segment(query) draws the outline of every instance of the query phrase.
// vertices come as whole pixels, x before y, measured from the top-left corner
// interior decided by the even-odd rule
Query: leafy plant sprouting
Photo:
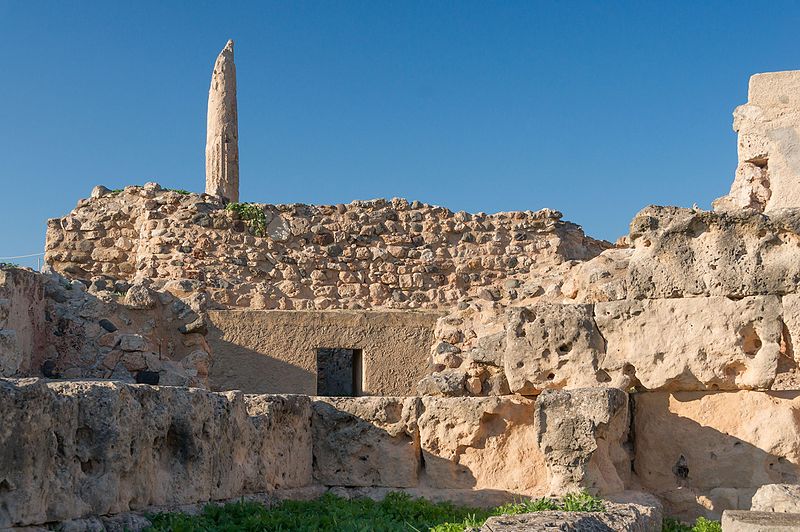
[[[267,226],[266,215],[262,207],[256,204],[248,203],[228,203],[225,208],[237,214],[240,219],[246,222],[253,234],[257,236],[266,236]]]
[[[567,511],[596,512],[601,512],[606,510],[602,500],[591,495],[584,491],[579,492],[568,493],[561,502],[559,510]]]
[[[694,525],[685,524],[673,518],[664,518],[662,530],[664,532],[722,532],[721,523],[718,521],[713,521],[699,516]]]

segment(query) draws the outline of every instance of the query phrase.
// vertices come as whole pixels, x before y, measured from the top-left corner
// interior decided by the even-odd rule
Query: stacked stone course
[[[560,212],[549,210],[487,214],[454,213],[444,208],[399,199],[354,202],[348,205],[316,206],[298,204],[262,206],[267,234],[259,237],[247,223],[212,196],[169,192],[154,184],[128,188],[116,194],[99,187],[67,217],[48,221],[46,261],[57,271],[90,282],[102,279],[133,281],[148,278],[156,287],[182,296],[204,290],[216,306],[262,309],[445,309],[464,297],[478,297],[488,300],[514,299],[543,289],[537,276],[558,278],[576,262],[596,255],[611,245],[586,237],[577,225],[562,221]]]

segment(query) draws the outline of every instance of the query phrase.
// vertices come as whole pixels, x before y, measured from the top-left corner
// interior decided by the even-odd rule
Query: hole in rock
[[[159,385],[160,376],[159,372],[142,370],[137,373],[135,379],[137,384]]]
[[[321,348],[316,350],[317,384],[317,396],[348,396],[353,397],[362,395],[363,363],[362,351],[358,349],[342,348]]]
[[[752,323],[750,323],[741,329],[740,333],[742,348],[745,354],[751,357],[755,356],[758,351],[761,347],[762,343]]]
[[[686,459],[682,454],[679,458],[673,467],[672,470],[676,477],[683,479],[688,478],[689,470],[688,465]]]

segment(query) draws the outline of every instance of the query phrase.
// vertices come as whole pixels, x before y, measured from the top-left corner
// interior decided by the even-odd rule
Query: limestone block
[[[626,281],[626,298],[631,299],[671,298],[707,295],[739,298],[754,295],[794,293],[800,281],[800,263],[797,259],[797,243],[800,239],[800,209],[788,209],[771,212],[768,217],[753,211],[710,212],[672,207],[651,206],[641,210],[631,222],[630,237],[634,250],[630,257]]]
[[[444,489],[480,489],[503,490],[511,493],[532,495],[543,494],[547,486],[547,475],[543,455],[537,446],[533,421],[534,405],[532,400],[516,396],[500,397],[465,397],[461,398],[439,397],[421,397],[422,410],[419,419],[420,442],[424,466],[424,485],[431,488]]]
[[[594,324],[591,305],[566,305],[542,302],[529,307],[512,308],[508,312],[506,331],[506,349],[503,359],[505,374],[512,392],[531,396],[549,388],[575,388],[595,385],[598,381],[598,360],[603,350],[603,340]]]
[[[800,70],[759,74],[750,77],[748,103],[738,107],[734,113],[734,129],[738,134],[738,153],[739,163],[730,193],[714,202],[714,209],[750,208],[765,212],[772,212],[779,209],[800,207],[800,95]]]
[[[314,399],[312,422],[313,431],[314,477],[320,483],[331,486],[369,486],[412,487],[418,484],[419,456],[419,435],[417,425],[418,398],[368,397],[346,398],[327,398],[319,397]]]
[[[621,390],[613,388],[585,388],[574,390],[546,390],[536,399],[535,416],[536,441],[543,454],[549,475],[548,492],[556,495],[585,488],[594,494],[613,494],[624,490],[630,479],[630,455],[628,450],[629,422],[628,395]]]
[[[634,394],[635,471],[642,488],[659,496],[665,502],[666,514],[692,520],[700,515],[719,519],[722,511],[728,509],[749,509],[754,492],[765,484],[798,483],[800,469],[800,392],[776,392],[739,391],[735,392],[650,392]]]
[[[722,297],[622,301],[595,304],[595,320],[608,347],[601,366],[624,386],[637,382],[647,389],[697,390],[714,389],[768,388],[776,377],[780,349],[782,328],[780,300],[774,295],[733,300]],[[631,382],[621,382],[624,377],[630,378]]]
[[[752,511],[772,512],[795,513],[800,514],[800,485],[792,484],[768,484],[758,488],[752,499],[751,506]]]
[[[255,422],[247,413],[242,393],[217,394],[198,389],[136,385],[96,381],[45,382],[35,379],[13,381],[0,380],[0,456],[4,457],[0,480],[0,527],[57,521],[136,510],[155,505],[183,504],[234,497],[250,491],[266,491],[280,485],[305,483],[310,480],[308,398],[296,397],[274,400],[271,409],[257,413]],[[265,456],[265,442],[274,442],[277,454]],[[285,459],[290,449],[299,455]]]
[[[255,438],[247,456],[250,463],[245,469],[249,475],[242,491],[248,493],[254,493],[276,489],[299,488],[313,483],[312,460],[311,400],[308,396],[296,395],[244,395],[247,412],[254,427]]]
[[[506,515],[490,517],[479,531],[483,532],[559,532],[564,530],[599,531],[651,532],[661,530],[663,518],[661,504],[656,498],[643,493],[627,492],[618,502],[617,499],[605,501],[606,512],[576,512],[546,511],[510,516]]]
[[[0,377],[9,377],[17,374],[23,361],[23,355],[18,347],[16,331],[7,329],[0,329]]]
[[[721,524],[722,528],[725,532],[793,532],[800,529],[800,515],[783,513],[748,511],[726,510],[722,514]]]

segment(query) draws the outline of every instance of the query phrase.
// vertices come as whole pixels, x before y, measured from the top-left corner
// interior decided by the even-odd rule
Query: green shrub
[[[250,203],[228,203],[225,208],[230,211],[235,212],[239,219],[245,221],[253,234],[257,236],[266,236],[267,226],[266,216],[262,206]]]
[[[602,501],[598,498],[592,496],[583,490],[582,492],[572,493],[567,494],[563,499],[559,509],[566,511],[596,512],[605,511],[605,507]]]
[[[2,269],[19,268],[20,266],[18,264],[9,262],[0,262],[0,269]]]
[[[696,520],[695,525],[689,525],[672,518],[666,518],[663,522],[662,532],[722,532],[721,523],[718,521],[714,521],[701,517]]]
[[[242,502],[227,504],[223,506],[207,505],[200,515],[162,514],[151,516],[153,526],[148,530],[177,532],[206,531],[224,532],[233,531],[325,531],[452,532],[462,532],[466,529],[481,526],[491,515],[518,514],[540,511],[564,509],[568,506],[579,511],[604,511],[603,502],[583,492],[566,497],[562,502],[547,498],[517,501],[490,510],[457,506],[447,502],[434,503],[399,492],[392,492],[379,502],[368,499],[345,499],[329,494],[312,501],[283,501],[270,508],[258,503]]]

